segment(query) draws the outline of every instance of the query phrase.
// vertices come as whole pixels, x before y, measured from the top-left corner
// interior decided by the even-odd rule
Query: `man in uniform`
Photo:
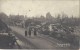
[[[27,30],[25,30],[25,36],[27,36]]]
[[[34,29],[34,35],[35,37],[37,35],[37,31],[35,27]]]
[[[30,27],[28,32],[30,37],[31,35],[31,28]]]

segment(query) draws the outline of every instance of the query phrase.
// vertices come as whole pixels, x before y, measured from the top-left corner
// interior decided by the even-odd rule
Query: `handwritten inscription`
[[[65,43],[61,44],[57,43],[58,46],[61,47],[70,47],[70,44],[69,43]]]

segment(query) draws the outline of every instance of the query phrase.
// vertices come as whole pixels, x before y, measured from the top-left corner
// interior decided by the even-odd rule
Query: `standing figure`
[[[34,36],[37,36],[37,31],[35,27],[34,30]]]
[[[27,30],[25,30],[25,36],[27,36]]]
[[[31,28],[29,28],[29,36],[31,36]]]

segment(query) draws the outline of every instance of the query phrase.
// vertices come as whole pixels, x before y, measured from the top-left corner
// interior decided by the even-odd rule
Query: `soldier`
[[[25,30],[25,36],[27,36],[27,30]]]
[[[35,37],[37,35],[37,31],[35,27],[34,29],[34,35]]]
[[[31,36],[31,28],[29,28],[29,36]]]

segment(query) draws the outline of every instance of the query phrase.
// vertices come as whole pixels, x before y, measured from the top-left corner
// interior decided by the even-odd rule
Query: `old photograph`
[[[79,11],[80,7],[79,9],[80,3],[79,5],[79,0],[0,0],[0,48],[1,50],[10,49],[30,49],[34,50],[33,49],[37,50],[39,49],[44,50],[42,49],[49,50],[80,50],[79,48],[80,42],[79,44],[80,40],[80,15],[79,13],[80,9]]]

